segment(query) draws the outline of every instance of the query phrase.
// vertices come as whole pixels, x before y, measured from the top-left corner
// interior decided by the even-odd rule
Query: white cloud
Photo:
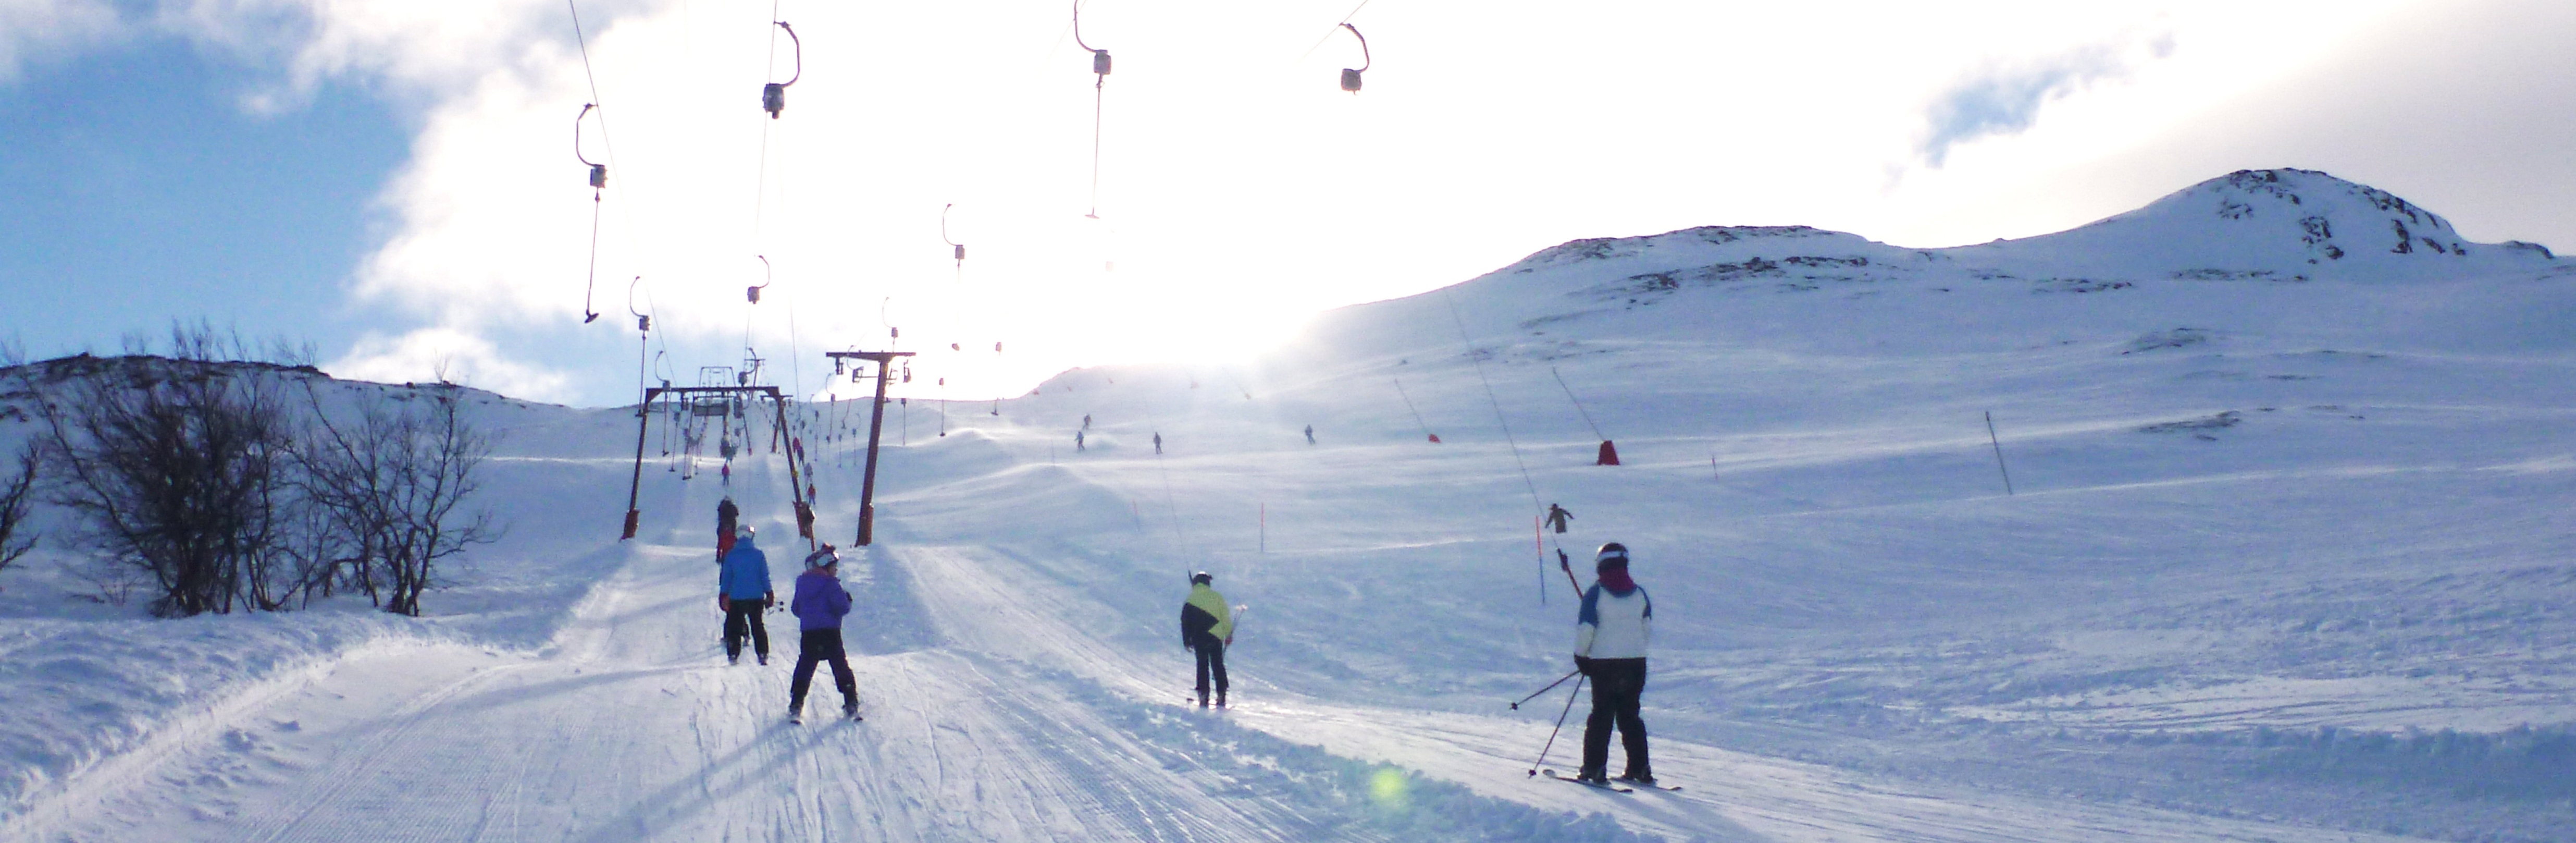
[[[948,376],[960,395],[1015,391],[1064,366],[1142,359],[1215,360],[1269,343],[1318,307],[1405,294],[1461,280],[1571,237],[1646,233],[1703,224],[1812,224],[1918,246],[2063,229],[2236,167],[2320,164],[2213,142],[2209,108],[2344,56],[2353,32],[2441,5],[2409,0],[2105,3],[2005,0],[1968,4],[1706,4],[1494,2],[1477,6],[1371,5],[1357,18],[1376,55],[1365,93],[1352,97],[1334,83],[1358,55],[1332,25],[1348,6],[1119,0],[1086,7],[1084,36],[1118,57],[1104,92],[1098,221],[1091,197],[1094,77],[1068,37],[1060,0],[888,6],[787,0],[780,8],[804,38],[804,74],[778,121],[758,111],[760,84],[788,77],[794,57],[763,4],[641,0],[581,2],[597,95],[561,4],[475,0],[170,0],[156,24],[276,69],[276,84],[248,98],[254,108],[291,108],[326,81],[390,92],[416,127],[411,157],[380,197],[392,228],[354,277],[355,299],[421,326],[371,337],[341,362],[357,373],[418,380],[439,355],[472,362],[486,386],[613,401],[635,366],[625,287],[637,276],[683,374],[693,351],[731,358],[746,341],[768,355],[880,343],[900,324],[921,386]],[[590,307],[613,317],[581,325],[594,203],[572,145],[574,115],[598,101],[590,154],[611,164]],[[961,273],[939,239],[939,209],[953,202],[951,233],[971,247]],[[763,279],[765,255],[777,282],[754,307],[742,289]],[[15,9],[104,5],[0,0],[0,23]],[[2313,78],[2317,91],[2357,83]]]
[[[511,0],[162,0],[153,18],[160,28],[257,63],[282,65],[281,88],[254,95],[259,101],[276,102],[301,98],[326,79],[355,77],[390,83],[407,93],[439,98],[471,86],[488,73],[520,64],[530,43],[553,40],[555,27],[570,28],[563,10],[549,4]]]
[[[445,328],[427,328],[396,336],[370,334],[360,339],[346,355],[320,367],[335,377],[382,382],[450,382],[529,399],[562,401],[573,397],[568,376],[508,359],[490,342],[473,334]]]
[[[1930,131],[1918,147],[1919,154],[1933,168],[1941,167],[1951,146],[1989,136],[2018,134],[2031,126],[2044,104],[2079,93],[2098,81],[2127,77],[2140,62],[2168,57],[2173,50],[2173,35],[2169,30],[2146,38],[2131,34],[2101,42],[2085,44],[2047,56],[2010,63],[1998,62],[1980,67],[1942,91],[1925,112]]]
[[[28,64],[61,58],[112,39],[120,29],[119,16],[109,0],[0,0],[0,85],[17,81]]]

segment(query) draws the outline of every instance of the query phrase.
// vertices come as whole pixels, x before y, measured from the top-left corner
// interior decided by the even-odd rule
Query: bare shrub
[[[26,522],[32,508],[34,490],[40,458],[38,449],[32,443],[21,450],[18,459],[18,473],[0,485],[0,571],[4,571],[33,550],[35,540],[26,529]]]
[[[361,406],[354,421],[337,422],[324,412],[318,395],[311,398],[316,424],[298,450],[304,497],[329,512],[330,535],[312,539],[317,550],[306,555],[317,569],[338,572],[389,612],[418,616],[422,592],[437,582],[439,562],[472,546],[499,539],[488,510],[464,511],[464,504],[480,487],[475,471],[491,452],[493,441],[462,417],[460,387],[443,384],[419,387],[429,393],[426,406],[406,404],[397,409],[380,402]]]
[[[228,612],[241,604],[263,609],[278,608],[269,566],[278,542],[291,432],[264,376],[201,364],[128,365],[70,387],[67,401],[39,401],[47,428],[43,445],[61,468],[51,485],[51,501],[79,516],[83,540],[114,566],[141,571],[158,588],[152,611],[166,618]]]

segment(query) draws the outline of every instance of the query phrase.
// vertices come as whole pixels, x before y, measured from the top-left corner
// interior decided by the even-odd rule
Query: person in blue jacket
[[[770,648],[762,614],[766,608],[775,604],[774,588],[765,554],[755,544],[755,529],[747,523],[738,527],[734,546],[725,556],[720,571],[718,605],[725,613],[723,636],[729,664],[739,663],[744,636],[749,635],[759,664],[765,665]]]
[[[837,577],[838,558],[833,546],[826,544],[806,559],[807,569],[797,577],[790,610],[799,619],[801,650],[791,681],[790,718],[799,717],[818,662],[828,662],[843,700],[843,715],[857,720],[859,700],[852,670],[848,662],[842,636],[842,621],[852,608],[852,599]]]
[[[1648,757],[1647,733],[1640,714],[1641,697],[1647,674],[1646,659],[1653,609],[1649,595],[1630,578],[1628,549],[1618,542],[1602,544],[1596,556],[1597,583],[1585,591],[1579,611],[1574,657],[1577,668],[1593,681],[1592,709],[1587,720],[1579,780],[1606,784],[1606,763],[1611,728],[1618,727],[1627,761],[1621,780],[1655,785]]]

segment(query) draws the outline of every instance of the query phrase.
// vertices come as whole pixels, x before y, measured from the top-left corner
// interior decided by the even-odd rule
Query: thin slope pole
[[[1990,411],[1985,411],[1985,419],[1990,435],[1990,442],[2009,496],[2015,495],[2009,477],[2009,473],[2000,450],[1999,442]]]

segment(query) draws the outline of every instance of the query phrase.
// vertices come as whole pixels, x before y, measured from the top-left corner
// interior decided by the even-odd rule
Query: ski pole
[[[1527,774],[1533,777],[1539,773],[1539,766],[1543,766],[1545,757],[1552,748],[1553,741],[1561,731],[1563,722],[1570,713],[1571,706],[1580,695],[1584,680],[1578,679],[1576,688],[1571,695],[1554,728],[1538,759],[1530,769]]]
[[[1573,678],[1581,670],[1577,669],[1563,676],[1546,686],[1516,702],[1509,704],[1511,709],[1516,710],[1522,704],[1553,689],[1569,678]]]
[[[1578,598],[1583,594],[1583,590],[1570,568],[1570,562],[1565,552],[1561,548],[1556,551],[1560,562],[1560,569],[1565,573]]]

